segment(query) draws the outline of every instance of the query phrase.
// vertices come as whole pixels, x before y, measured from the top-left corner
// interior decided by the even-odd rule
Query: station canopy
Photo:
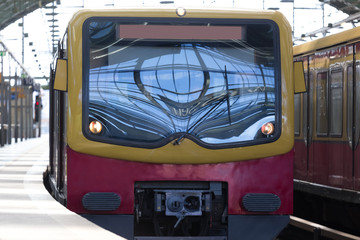
[[[26,15],[31,12],[34,11],[39,8],[43,7],[47,4],[53,2],[52,0],[0,0],[0,30],[4,29],[6,27],[12,23]]]
[[[6,27],[10,24],[21,18],[31,12],[39,8],[43,7],[47,4],[56,0],[1,0],[0,1],[0,31]],[[352,15],[360,12],[360,0],[318,0],[330,5],[347,14]],[[56,1],[61,2],[57,0]]]
[[[320,0],[318,1],[326,3],[339,10],[349,15],[352,15],[360,12],[360,0]]]

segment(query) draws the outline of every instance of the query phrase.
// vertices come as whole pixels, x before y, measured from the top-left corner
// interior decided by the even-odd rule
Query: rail
[[[335,240],[360,240],[360,237],[346,233],[333,229],[327,227],[322,225],[318,224],[293,216],[291,216],[290,219],[290,225],[308,232],[312,232],[314,237],[313,240],[318,240],[322,237]]]

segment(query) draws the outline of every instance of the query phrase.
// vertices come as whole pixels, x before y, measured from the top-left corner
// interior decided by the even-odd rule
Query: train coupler
[[[189,190],[185,191],[179,190],[155,190],[154,198],[154,208],[157,213],[164,212],[166,216],[174,216],[178,219],[174,226],[174,230],[184,218],[188,216],[202,216],[204,212],[211,212],[211,193],[201,191],[197,190]]]

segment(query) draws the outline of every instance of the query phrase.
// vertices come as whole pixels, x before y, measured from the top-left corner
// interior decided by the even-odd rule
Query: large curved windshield
[[[84,131],[88,138],[118,144],[145,147],[154,147],[161,146],[171,141],[189,138],[201,145],[212,147],[231,147],[235,145],[248,144],[258,140],[262,142],[270,140],[280,133],[279,124],[279,85],[280,66],[276,41],[277,31],[274,24],[270,23],[253,24],[219,25],[212,23],[190,24],[182,25],[178,23],[157,24],[149,22],[131,23],[124,21],[104,21],[100,19],[93,19],[85,25],[84,58]],[[268,136],[261,134],[261,126],[269,121],[276,126],[275,134]],[[89,124],[95,120],[103,127],[100,133],[94,134],[88,131]]]

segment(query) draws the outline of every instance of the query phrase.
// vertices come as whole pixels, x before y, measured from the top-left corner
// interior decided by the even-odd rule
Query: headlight
[[[95,120],[93,121],[89,124],[89,129],[91,133],[95,134],[99,134],[102,130],[102,124],[98,121]]]
[[[263,124],[261,128],[261,131],[263,134],[269,136],[267,135],[272,135],[274,132],[274,125],[270,122]]]

